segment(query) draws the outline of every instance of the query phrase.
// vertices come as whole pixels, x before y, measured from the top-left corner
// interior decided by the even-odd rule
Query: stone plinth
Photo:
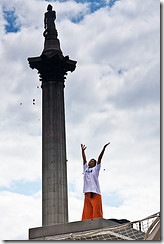
[[[101,218],[96,218],[98,219],[93,219],[82,221],[71,222],[63,224],[58,224],[41,227],[38,227],[29,229],[29,239],[32,240],[42,240],[46,237],[49,237],[57,235],[63,235],[63,234],[79,232],[85,231],[94,230],[107,227],[112,227],[116,226],[116,223],[113,221],[107,219]]]

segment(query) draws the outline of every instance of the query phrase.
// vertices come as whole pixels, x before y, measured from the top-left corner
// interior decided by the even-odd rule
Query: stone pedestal
[[[53,236],[60,235],[69,234],[86,231],[99,229],[101,228],[112,227],[116,226],[116,223],[113,221],[102,218],[96,218],[98,219],[93,219],[82,221],[71,222],[63,224],[55,225],[51,225],[43,227],[33,228],[32,227],[29,231],[29,239],[32,240],[43,240],[48,237],[54,238],[53,237]]]

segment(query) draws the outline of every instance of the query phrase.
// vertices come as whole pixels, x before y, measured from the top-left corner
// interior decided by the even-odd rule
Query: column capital
[[[28,58],[29,64],[32,69],[37,69],[40,76],[40,81],[45,82],[51,81],[64,82],[66,78],[67,72],[69,71],[73,72],[75,70],[77,62],[69,59],[69,56],[65,56],[65,57],[61,54],[56,54],[56,52],[52,52],[50,53],[42,53],[42,55],[38,57],[36,57]]]

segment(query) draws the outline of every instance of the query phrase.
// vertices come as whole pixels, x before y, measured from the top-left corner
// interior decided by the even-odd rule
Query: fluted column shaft
[[[68,214],[67,183],[67,178],[66,155],[66,146],[65,123],[64,93],[64,84],[61,82],[52,80],[42,84],[42,102],[43,106],[42,115],[42,205],[42,226],[58,223],[64,223],[68,222]]]

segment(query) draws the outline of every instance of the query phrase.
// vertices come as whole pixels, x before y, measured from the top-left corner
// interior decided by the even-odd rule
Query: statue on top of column
[[[46,38],[47,35],[52,35],[56,34],[57,35],[56,27],[55,26],[55,22],[54,22],[56,18],[56,13],[53,9],[52,11],[52,5],[49,4],[47,8],[47,12],[44,15],[44,26],[45,30],[43,34]]]

